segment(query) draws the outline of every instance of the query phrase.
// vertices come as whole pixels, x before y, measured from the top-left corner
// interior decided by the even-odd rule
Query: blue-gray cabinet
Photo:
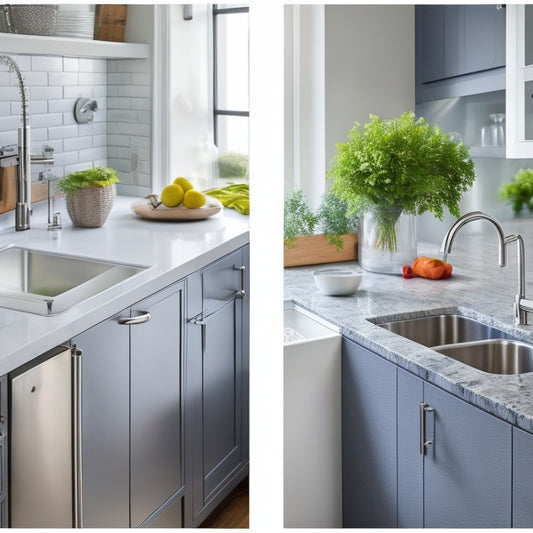
[[[505,9],[501,9],[494,5],[419,5],[415,7],[416,93],[416,103],[420,102],[497,90],[505,88],[506,32]]]
[[[230,490],[248,473],[248,407],[249,255],[249,246],[228,255],[189,277],[187,281],[187,335],[186,352],[187,380],[186,447],[189,452],[187,464],[190,468],[190,500],[186,500],[185,517],[185,527],[198,526]]]
[[[533,435],[517,428],[513,428],[513,527],[522,528],[533,528]]]
[[[8,434],[7,430],[8,426],[8,388],[7,375],[0,377],[0,527],[8,527],[9,522],[8,511]]]
[[[512,426],[438,388],[400,369],[398,373],[398,457],[399,469],[398,490],[400,511],[398,527],[450,528],[511,527],[512,443]]]
[[[343,527],[375,527],[386,528],[397,527],[397,425],[396,420],[397,404],[396,389],[398,368],[366,349],[347,339],[343,339],[342,354],[342,457]]]
[[[83,513],[85,527],[135,527],[147,525],[175,499],[184,493],[183,454],[183,363],[182,359],[183,317],[183,283],[177,283],[83,333],[72,340],[82,351]],[[181,516],[171,527],[182,527]]]
[[[512,526],[513,462],[512,426],[396,366],[369,350],[344,338],[342,396],[343,426],[343,527],[407,527],[411,528],[508,527]],[[533,485],[525,470],[522,486],[528,486],[528,495],[533,494]],[[529,450],[533,450],[532,436],[525,433]],[[522,453],[522,461],[530,462],[531,454]],[[531,514],[525,502],[521,507],[521,512]],[[515,464],[514,478],[519,480]]]

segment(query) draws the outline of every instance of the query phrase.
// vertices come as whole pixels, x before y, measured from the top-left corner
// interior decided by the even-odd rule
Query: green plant
[[[348,133],[347,142],[337,144],[338,152],[328,173],[328,178],[333,179],[331,190],[339,197],[347,202],[350,214],[372,211],[378,220],[376,247],[390,251],[396,251],[395,225],[401,213],[420,214],[429,211],[442,220],[445,205],[455,217],[460,217],[459,202],[463,193],[471,187],[475,178],[474,167],[466,145],[452,141],[449,136],[437,127],[432,127],[422,118],[416,119],[414,112],[410,111],[393,120],[382,120],[374,115],[370,115],[370,121],[362,127],[357,121]]]
[[[320,229],[328,240],[329,244],[334,245],[339,252],[343,247],[343,242],[340,236],[351,233],[357,233],[358,219],[356,216],[348,216],[348,203],[330,191],[329,190],[324,196],[317,212],[318,222]]]
[[[95,186],[96,187],[106,187],[118,182],[119,180],[116,170],[111,168],[98,167],[74,172],[69,174],[64,178],[57,181],[57,189],[69,194],[73,194],[83,187]]]
[[[284,207],[284,243],[289,248],[295,247],[295,239],[300,236],[308,236],[320,232],[324,234],[330,245],[334,245],[339,252],[343,247],[343,242],[340,236],[345,234],[357,232],[357,219],[348,214],[347,202],[341,199],[330,191],[323,196],[318,210],[314,214],[309,206],[302,190],[294,190],[286,193]]]
[[[292,190],[285,193],[284,208],[284,243],[289,248],[294,247],[296,238],[300,236],[304,236],[313,235],[318,222],[318,217],[312,211],[309,206],[302,190]]]
[[[499,193],[502,199],[510,201],[514,212],[518,214],[522,209],[524,205],[531,211],[533,211],[533,170],[529,169],[521,169],[514,177],[512,181],[501,186],[499,190]]]
[[[247,155],[235,152],[226,152],[228,153],[223,153],[218,156],[218,170],[220,178],[229,179],[248,179],[248,157]]]

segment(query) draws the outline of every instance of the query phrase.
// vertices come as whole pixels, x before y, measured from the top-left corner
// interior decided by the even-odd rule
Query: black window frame
[[[249,118],[249,111],[230,109],[223,109],[218,107],[218,48],[217,44],[218,30],[217,16],[224,15],[242,13],[249,13],[249,6],[229,7],[218,7],[222,4],[213,4],[212,11],[213,37],[213,130],[214,144],[218,147],[218,118],[222,116],[237,116]]]

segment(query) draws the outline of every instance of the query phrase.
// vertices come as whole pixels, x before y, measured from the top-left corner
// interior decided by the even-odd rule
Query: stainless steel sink
[[[14,246],[0,250],[0,307],[44,315],[51,315],[63,312],[78,303],[105,290],[142,271],[148,267],[94,260],[67,255],[38,251]]]
[[[533,345],[514,339],[503,331],[458,314],[442,314],[411,319],[384,323],[378,325],[395,333],[432,349],[457,361],[486,372],[496,374],[519,374],[533,371]]]
[[[411,340],[428,347],[487,339],[504,338],[508,337],[504,332],[461,315],[453,314],[441,314],[437,315],[406,320],[402,320],[380,324],[380,326]]]
[[[443,346],[432,347],[434,350],[456,360],[478,369],[489,373],[500,374],[519,374],[533,371],[533,346],[523,342],[514,340],[497,339]]]

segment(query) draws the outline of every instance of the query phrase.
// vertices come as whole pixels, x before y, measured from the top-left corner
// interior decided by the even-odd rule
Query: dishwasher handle
[[[73,418],[73,481],[74,495],[73,524],[74,528],[83,528],[83,508],[82,485],[83,481],[82,440],[82,366],[81,357],[83,352],[74,345],[71,347],[72,367],[72,384],[73,392],[72,396],[73,400],[72,410]]]

